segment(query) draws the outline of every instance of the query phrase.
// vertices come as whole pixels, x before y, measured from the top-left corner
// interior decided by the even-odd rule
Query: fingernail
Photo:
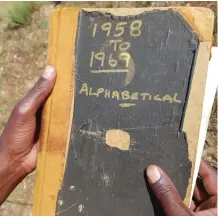
[[[55,70],[53,66],[49,65],[48,65],[42,74],[42,77],[46,79],[50,79],[48,78],[52,77],[53,73],[54,75]]]
[[[153,165],[151,165],[147,167],[146,172],[148,178],[150,182],[151,184],[152,182],[152,184],[156,182],[161,178],[161,174],[157,166]]]

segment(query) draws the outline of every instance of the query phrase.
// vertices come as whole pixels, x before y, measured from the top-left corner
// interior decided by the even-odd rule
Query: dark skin
[[[15,187],[30,173],[35,169],[37,161],[37,151],[38,139],[40,130],[37,130],[40,128],[38,116],[39,111],[54,87],[56,78],[56,73],[54,67],[48,66],[35,85],[20,102],[16,105],[0,138],[0,204],[2,204]],[[148,166],[146,170],[148,181],[155,195],[158,199],[164,211],[166,216],[175,216],[179,215],[186,216],[213,216],[217,215],[217,173],[208,163],[202,160],[199,172],[199,178],[196,184],[193,200],[191,208],[186,207],[183,202],[171,180],[162,169],[154,165]]]

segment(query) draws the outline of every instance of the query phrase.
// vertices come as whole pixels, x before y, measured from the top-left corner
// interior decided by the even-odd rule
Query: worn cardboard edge
[[[217,94],[218,82],[218,74],[217,72],[218,64],[217,60],[218,56],[218,47],[212,47],[212,58],[209,63],[208,67],[208,71],[206,85],[203,106],[202,116],[200,129],[199,136],[198,146],[196,159],[195,164],[196,162],[196,168],[194,173],[194,184],[195,182],[196,180],[198,175],[201,159],[201,158],[203,151],[204,145],[206,138],[207,130],[210,117],[212,109],[216,94]],[[192,188],[191,195],[193,195],[194,191],[195,183],[194,185],[193,183]],[[191,206],[191,202],[190,200],[190,204]]]
[[[70,86],[71,91],[69,100],[71,101],[71,106],[69,108],[70,115],[69,124],[67,139],[66,148],[66,155],[64,159],[65,162],[64,167],[65,168],[67,160],[67,154],[69,146],[70,139],[73,121],[74,105],[75,87],[75,65],[76,61],[75,59],[76,47],[74,42],[72,57],[72,77],[71,88]],[[78,18],[74,21],[76,21],[75,32],[75,41],[78,36],[77,33],[77,28],[79,21],[79,15]],[[76,8],[78,15],[80,10]],[[64,169],[62,173],[62,179],[64,174]]]
[[[132,16],[137,15],[141,13],[148,12],[154,10],[166,10],[171,9],[180,13],[187,22],[199,36],[202,42],[203,40],[211,41],[212,39],[213,30],[214,14],[212,10],[208,8],[200,7],[148,7],[146,8],[80,8],[80,9],[88,12],[92,12],[96,11],[104,13],[110,13],[115,16]],[[76,8],[70,7],[61,8],[65,11],[71,11],[75,9]],[[60,10],[58,9],[60,8],[56,9],[54,10]]]
[[[213,25],[210,29],[211,24],[214,20],[214,15],[213,11],[207,8],[199,7],[151,7],[149,8],[80,8],[82,9],[89,12],[98,11],[104,13],[110,13],[114,15],[115,16],[132,16],[137,15],[141,13],[150,11],[155,10],[166,10],[171,9],[180,13],[187,22],[199,36],[202,41],[205,40],[211,41],[213,30]],[[68,8],[69,11],[72,8]]]
[[[192,81],[192,87],[190,90],[184,121],[182,130],[187,134],[188,145],[189,157],[192,163],[191,177],[190,177],[185,200],[186,205],[190,205],[191,196],[192,182],[195,169],[195,163],[199,137],[200,125],[202,116],[203,102],[205,90],[207,76],[207,72],[208,64],[210,56],[211,42],[205,41],[200,42],[194,71]]]

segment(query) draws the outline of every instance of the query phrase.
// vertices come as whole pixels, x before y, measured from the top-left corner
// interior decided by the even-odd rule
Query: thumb
[[[12,113],[12,118],[15,119],[19,118],[22,121],[24,121],[34,117],[36,112],[42,104],[43,102],[48,96],[51,92],[54,86],[56,77],[55,69],[52,65],[48,65],[42,74],[40,78],[36,83],[34,86],[26,95],[15,107]]]
[[[173,216],[177,215],[188,216],[194,215],[194,213],[184,205],[182,200],[177,191],[174,185],[171,180],[162,169],[154,165],[150,165],[146,170],[147,178],[148,176],[148,181],[155,196],[156,196],[160,203],[166,215],[167,216]]]
[[[18,105],[20,113],[33,113],[35,114],[37,110],[38,110],[42,103],[50,93],[52,90],[54,86],[56,76],[54,67],[50,65],[48,65],[45,69],[40,78],[36,83],[35,85],[20,102]]]
[[[49,65],[42,74],[40,78],[35,85],[14,108],[9,119],[0,139],[5,141],[5,143],[11,143],[12,141],[9,142],[8,140],[22,140],[23,136],[16,137],[15,135],[18,130],[19,134],[21,132],[32,139],[30,135],[35,133],[35,117],[36,113],[43,102],[48,96],[51,92],[54,86],[56,77],[55,69],[54,67]]]
[[[26,152],[30,150],[32,146],[36,132],[36,114],[39,108],[51,92],[55,84],[56,76],[55,70],[53,66],[47,66],[45,70],[42,74],[40,78],[35,85],[14,108],[10,117],[2,134],[0,138],[0,142],[2,143],[2,149],[4,148],[8,155],[11,155],[15,153],[20,156],[18,153],[22,150],[22,157]]]

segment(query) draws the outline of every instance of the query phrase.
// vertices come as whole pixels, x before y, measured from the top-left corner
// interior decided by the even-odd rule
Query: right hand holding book
[[[167,216],[183,215],[184,216],[209,216],[216,215],[217,211],[217,180],[216,182],[217,175],[215,170],[206,162],[202,159],[199,172],[199,177],[196,184],[192,204],[190,209],[185,206],[174,185],[171,180],[162,169],[154,165],[149,165],[146,171],[149,183],[152,189],[154,194],[159,201],[166,215]]]

